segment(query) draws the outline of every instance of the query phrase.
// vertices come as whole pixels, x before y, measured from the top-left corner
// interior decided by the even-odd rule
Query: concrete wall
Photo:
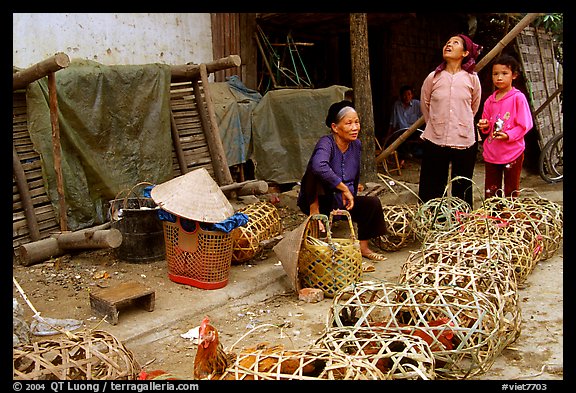
[[[213,61],[210,13],[14,13],[13,18],[13,67],[26,68],[60,52],[66,53],[72,60],[77,58],[93,60],[106,65],[139,64],[159,63],[175,65],[191,62],[199,63]]]

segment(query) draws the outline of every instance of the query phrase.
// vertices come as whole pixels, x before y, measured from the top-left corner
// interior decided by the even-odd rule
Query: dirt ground
[[[98,250],[70,254],[25,268],[14,261],[13,275],[23,289],[29,301],[45,317],[82,320],[86,327],[114,331],[118,326],[113,327],[92,315],[89,300],[89,291],[129,280],[143,281],[175,305],[180,301],[186,301],[186,296],[203,290],[175,283],[168,279],[165,260],[142,264],[128,263],[118,259],[112,250]],[[472,379],[533,380],[563,380],[563,244],[550,259],[539,262],[531,274],[519,289],[522,320],[520,337],[504,350],[489,370]],[[312,344],[323,334],[332,300],[328,297],[317,303],[307,303],[300,300],[286,278],[284,292],[265,298],[259,293],[238,299],[233,299],[224,307],[211,310],[207,313],[219,331],[222,343],[227,350],[235,350],[262,342],[277,344],[283,343],[287,348],[304,348]],[[140,365],[147,365],[147,370],[162,369],[187,379],[191,378],[196,346],[192,340],[183,336],[201,321],[195,316],[170,325],[169,329],[128,342],[127,346],[134,354]],[[396,281],[409,252],[418,248],[420,244],[415,242],[398,251],[386,253],[388,260],[376,263],[374,272],[364,273],[362,279]],[[522,180],[523,187],[536,190],[539,195],[562,204],[562,183],[548,184],[541,180],[537,174],[526,173]],[[231,277],[237,280],[254,266],[267,266],[278,269],[279,261],[271,247],[272,243],[255,260],[232,266]],[[278,195],[281,201],[279,208],[285,232],[295,228],[305,216],[295,210],[288,193]],[[394,176],[396,182],[406,184],[414,190],[417,185],[418,164],[407,161],[402,176]],[[25,311],[24,319],[30,323],[33,312],[14,286],[13,295]],[[482,172],[477,170],[477,182],[482,182]],[[397,202],[410,195],[393,196]],[[43,339],[34,335],[33,340]]]

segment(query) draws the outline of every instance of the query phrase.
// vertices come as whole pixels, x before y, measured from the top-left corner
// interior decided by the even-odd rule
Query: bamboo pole
[[[48,76],[49,102],[51,123],[52,127],[52,142],[54,165],[57,183],[57,189],[59,200],[60,220],[60,227],[61,231],[67,231],[67,219],[62,170],[61,159],[61,149],[58,116],[58,108],[55,72],[51,72]]]
[[[209,143],[209,147],[213,165],[219,185],[225,185],[230,184],[233,182],[224,149],[221,139],[214,107],[209,88],[207,68],[205,64],[200,64],[200,73],[209,121],[210,128],[204,130],[207,139]]]
[[[35,214],[30,192],[26,178],[25,172],[23,168],[14,145],[13,143],[13,171],[25,215],[30,237],[32,241],[36,241],[40,239],[40,233],[38,223]]]
[[[499,53],[527,26],[538,17],[544,14],[541,13],[529,13],[509,32],[497,43],[493,49],[476,64],[475,71],[478,72],[494,58]],[[409,138],[412,133],[422,125],[425,123],[423,115],[411,126],[381,153],[376,158],[376,163],[379,163],[386,159],[399,145]]]
[[[174,115],[172,110],[170,110],[171,130],[172,138],[177,158],[182,174],[186,174],[188,172],[187,163],[183,151],[181,144],[179,132],[175,120]]]

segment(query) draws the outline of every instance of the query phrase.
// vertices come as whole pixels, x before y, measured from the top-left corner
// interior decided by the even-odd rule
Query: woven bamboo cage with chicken
[[[429,345],[434,355],[437,378],[448,379],[463,379],[483,373],[490,369],[501,350],[499,313],[495,305],[484,293],[462,288],[445,286],[441,287],[419,284],[404,284],[385,282],[364,281],[355,285],[351,285],[338,292],[334,298],[327,320],[327,328],[346,326],[377,328],[393,332],[422,337]]]
[[[398,283],[405,284],[421,284],[437,286],[455,286],[484,293],[496,305],[501,325],[499,343],[503,349],[515,341],[521,333],[521,312],[516,277],[513,267],[510,263],[510,254],[499,247],[492,247],[484,242],[473,240],[454,241],[450,240],[425,246],[419,250],[411,252],[402,267]]]
[[[241,263],[252,259],[262,251],[263,247],[261,242],[272,238],[282,233],[282,225],[280,216],[276,207],[271,202],[259,202],[248,205],[238,211],[245,214],[250,218],[248,222],[245,226],[241,226],[232,231],[233,245],[232,263]]]
[[[226,370],[220,379],[231,380],[379,380],[386,379],[384,374],[377,368],[369,362],[358,357],[350,357],[337,353],[326,348],[313,348],[294,350],[265,346],[261,346],[248,351],[243,351],[237,355],[236,359]]]
[[[322,289],[326,297],[332,297],[339,290],[349,285],[360,281],[362,270],[362,257],[359,242],[356,237],[350,213],[344,210],[335,210],[330,213],[330,217],[320,214],[311,216],[304,232],[302,244],[298,258],[299,278],[303,287]],[[334,216],[344,216],[348,219],[349,233],[349,238],[333,238],[331,228]],[[319,222],[323,223],[325,230],[325,237],[320,236]]]
[[[419,206],[412,204],[400,204],[398,205],[384,205],[382,206],[387,229],[387,233],[372,240],[375,245],[380,248],[387,251],[396,251],[408,245],[415,240],[415,236],[412,223],[413,217]]]
[[[438,198],[434,198],[419,206],[412,220],[414,233],[417,239],[424,243],[428,238],[436,236],[439,233],[445,232],[458,226],[457,214],[460,212],[470,212],[471,208],[468,203],[458,197],[445,196]]]
[[[387,380],[431,380],[436,378],[434,357],[428,344],[421,337],[387,331],[383,329],[360,327],[334,327],[326,330],[322,336],[313,344],[322,348],[326,348],[349,357],[364,359],[383,372]]]
[[[515,198],[491,197],[485,201],[481,210],[493,216],[496,216],[507,221],[512,221],[529,229],[541,240],[542,246],[540,260],[545,260],[553,256],[560,246],[563,236],[563,215],[562,206],[547,199],[536,196],[524,196],[521,191],[520,196]]]
[[[483,242],[489,247],[499,248],[504,252],[510,252],[510,262],[513,266],[518,283],[522,283],[532,272],[536,264],[541,259],[543,245],[542,238],[536,234],[528,227],[513,220],[505,220],[496,216],[491,216],[480,210],[475,210],[473,213],[458,213],[459,226],[443,233],[436,234],[434,238],[428,238],[426,244],[457,242],[472,240]]]
[[[104,331],[83,331],[71,333],[54,339],[47,339],[35,342],[13,350],[13,379],[24,380],[135,380],[141,369],[132,352],[123,345],[116,337]]]

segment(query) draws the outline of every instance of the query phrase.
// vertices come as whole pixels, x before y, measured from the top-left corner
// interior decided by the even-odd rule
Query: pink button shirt
[[[476,140],[474,118],[480,106],[481,96],[481,85],[477,73],[471,74],[463,70],[453,74],[444,70],[435,75],[432,71],[424,80],[421,90],[421,108],[426,124],[422,137],[438,145],[459,148],[466,148],[472,146]]]

